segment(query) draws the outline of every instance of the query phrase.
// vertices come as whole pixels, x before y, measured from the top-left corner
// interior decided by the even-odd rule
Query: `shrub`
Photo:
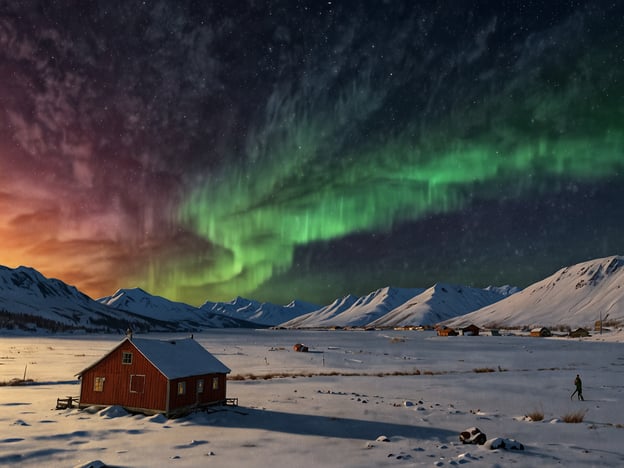
[[[489,368],[477,368],[473,369],[473,372],[478,373],[486,373],[495,372],[495,369]]]
[[[356,372],[340,372],[336,371],[320,372],[312,372],[290,373],[286,372],[274,373],[270,373],[259,375],[250,373],[246,374],[234,374],[227,377],[228,380],[233,381],[257,380],[261,379],[266,380],[282,378],[314,377],[323,376],[376,376],[380,377],[399,376],[406,376],[421,375],[421,371],[417,369],[413,369],[412,371],[403,371],[381,372],[374,373]],[[439,372],[425,371],[425,375],[438,375],[446,373],[444,372]],[[2,384],[0,381],[0,387]]]
[[[564,422],[569,423],[579,423],[583,422],[584,418],[585,415],[587,411],[585,410],[580,410],[566,414],[561,418]]]
[[[539,409],[540,410],[536,409],[529,412],[524,416],[532,421],[541,421],[544,419],[544,415],[543,410]]]

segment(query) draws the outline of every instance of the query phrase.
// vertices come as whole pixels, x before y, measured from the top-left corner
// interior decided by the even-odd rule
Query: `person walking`
[[[572,399],[575,394],[577,394],[579,400],[585,401],[582,392],[582,381],[578,373],[574,381],[575,389],[570,398]]]

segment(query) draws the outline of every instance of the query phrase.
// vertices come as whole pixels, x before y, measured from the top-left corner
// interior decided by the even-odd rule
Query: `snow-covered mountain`
[[[207,302],[199,308],[151,295],[140,289],[123,289],[108,297],[96,301],[60,280],[47,278],[34,269],[23,267],[12,269],[0,265],[0,328],[43,329],[62,331],[79,330],[111,332],[132,328],[138,331],[175,331],[204,328],[279,325],[288,328],[310,328],[340,326],[369,326],[382,327],[432,324],[442,322],[447,326],[458,327],[472,323],[486,327],[525,327],[546,326],[591,327],[600,317],[606,322],[618,321],[624,324],[624,256],[612,256],[567,267],[521,291],[511,286],[491,287],[480,289],[439,283],[429,289],[385,287],[362,297],[345,296],[322,308],[300,301],[294,301],[285,306],[264,303],[239,297],[230,302],[220,303]]]
[[[313,304],[302,301],[295,300],[287,305],[278,305],[266,302],[262,303],[240,297],[238,297],[230,302],[207,302],[200,307],[201,310],[233,318],[246,320],[254,323],[271,326],[284,322],[319,309],[318,305]]]
[[[47,278],[34,269],[22,266],[14,269],[0,265],[0,312],[2,328],[20,328],[29,330],[44,329],[62,331],[74,330],[111,331],[125,330],[129,327],[139,330],[146,330],[158,325],[161,330],[169,330],[166,326],[131,313],[114,310],[93,300],[73,287],[59,280]]]
[[[251,300],[239,296],[228,302],[216,302],[206,301],[203,305],[199,306],[201,310],[213,313],[217,313],[226,316],[234,316],[243,318],[244,316],[253,314],[261,304],[259,301]]]
[[[478,289],[465,286],[438,283],[420,294],[412,298],[403,304],[369,324],[369,326],[384,327],[433,325],[439,322],[473,311],[501,300],[513,289],[499,288]]]
[[[288,328],[299,327],[366,326],[424,291],[419,288],[403,288],[385,287],[360,298],[352,296],[347,296],[317,311],[289,322],[283,323],[282,326]]]
[[[255,325],[246,321],[213,312],[200,309],[184,303],[171,301],[165,298],[150,294],[139,288],[120,289],[113,295],[98,299],[99,302],[115,309],[130,312],[151,319],[156,319],[161,321],[175,323],[177,328],[188,328],[192,329],[201,328],[247,327],[251,327]]]
[[[520,288],[516,286],[506,285],[502,285],[504,286],[489,286],[483,289],[486,291],[491,291],[499,294],[506,297],[521,291],[521,288]]]
[[[559,326],[580,327],[592,327],[596,320],[624,322],[624,256],[612,256],[581,263],[561,269],[552,275],[501,301],[468,314],[446,322],[447,326],[458,327],[473,323],[478,326],[495,327],[535,327],[540,326],[555,327]]]
[[[317,325],[320,323],[328,323],[335,317],[347,310],[358,300],[358,296],[349,295],[337,299],[330,304],[320,309],[300,316],[281,324],[282,327],[289,328],[312,328],[320,326],[332,326],[330,325]]]

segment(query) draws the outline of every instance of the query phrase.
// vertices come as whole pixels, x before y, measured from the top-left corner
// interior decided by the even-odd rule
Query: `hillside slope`
[[[468,313],[501,300],[506,297],[492,288],[488,290],[448,284],[438,283],[390,312],[369,324],[370,326],[381,327],[432,325],[445,320]]]
[[[594,322],[601,318],[606,321],[615,321],[624,322],[624,256],[612,256],[581,263],[561,269],[552,275],[501,301],[466,315],[445,322],[446,326],[457,327],[473,323],[479,326],[500,327],[533,327],[540,326],[555,327],[560,326],[573,327],[593,327]]]
[[[170,330],[166,324],[127,312],[113,309],[90,298],[73,287],[57,279],[47,278],[34,269],[22,266],[13,269],[0,265],[0,309],[2,316],[3,328],[35,331],[40,328],[57,331],[83,330],[109,332],[125,330],[129,327],[139,330],[147,330],[156,327],[162,330]]]

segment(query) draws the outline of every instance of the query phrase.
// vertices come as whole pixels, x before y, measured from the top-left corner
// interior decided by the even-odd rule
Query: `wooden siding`
[[[204,375],[193,376],[175,379],[170,382],[170,401],[169,412],[174,412],[184,408],[213,404],[225,401],[226,397],[226,374],[208,374]],[[183,395],[178,395],[178,383],[186,382],[186,393]],[[199,379],[204,379],[204,389],[202,393],[197,393],[197,383]],[[218,379],[218,388],[213,390],[213,378]]]
[[[81,377],[81,384],[80,407],[84,407],[92,405],[119,405],[124,407],[166,412],[167,380],[130,342],[125,342],[93,367],[84,372]],[[145,375],[144,389],[143,393],[130,392],[131,375]],[[94,392],[94,382],[96,377],[105,377],[103,392]],[[132,352],[132,364],[122,364],[122,356],[124,352]]]

